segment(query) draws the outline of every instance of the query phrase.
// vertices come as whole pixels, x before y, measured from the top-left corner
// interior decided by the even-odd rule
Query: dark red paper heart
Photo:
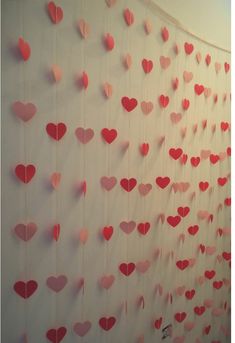
[[[188,109],[190,105],[190,101],[187,99],[183,99],[182,102],[182,107],[185,111],[186,110]]]
[[[181,217],[177,215],[178,216],[169,216],[167,217],[167,221],[172,227],[176,227],[181,221]]]
[[[210,280],[211,279],[215,276],[216,273],[215,270],[206,270],[204,273],[205,277]]]
[[[134,178],[126,179],[128,178],[123,178],[122,180],[121,178],[120,184],[124,190],[126,190],[128,192],[132,191],[136,185],[137,184],[137,180]]]
[[[18,46],[22,57],[24,61],[27,61],[29,58],[31,53],[31,49],[29,43],[25,41],[24,40],[21,36],[18,41]]]
[[[112,329],[116,322],[116,318],[114,317],[102,317],[101,319],[100,317],[99,324],[100,326],[103,330],[108,331],[111,329]]]
[[[182,217],[186,217],[190,211],[190,208],[188,207],[178,207],[177,211],[180,216]]]
[[[203,85],[195,84],[194,88],[195,92],[197,95],[201,95],[204,91],[204,86]]]
[[[51,20],[54,24],[58,24],[63,18],[63,11],[61,7],[54,5],[56,4],[52,1],[51,0],[48,4],[48,12],[50,16]]]
[[[159,103],[161,107],[166,108],[168,106],[169,102],[169,97],[162,94],[159,98]]]
[[[34,280],[30,280],[26,282],[22,281],[17,281],[14,285],[14,289],[17,294],[23,298],[26,299],[33,295],[33,293],[37,290],[38,286],[37,282]]]
[[[193,290],[189,290],[185,292],[185,297],[190,300],[194,297],[195,293],[195,289],[191,289]]]
[[[142,61],[142,65],[143,69],[146,74],[151,72],[153,67],[153,62],[151,60],[143,59]]]
[[[206,180],[205,182],[201,181],[200,183],[199,181],[199,186],[200,190],[204,192],[205,191],[206,191],[209,186],[209,184]]]
[[[205,306],[195,306],[194,309],[195,314],[198,314],[196,315],[201,316],[205,311]]]
[[[160,329],[160,328],[162,324],[162,317],[161,317],[154,322],[154,326],[156,329]]]
[[[63,123],[53,124],[55,123],[48,123],[46,127],[46,130],[49,136],[55,140],[58,141],[64,136],[67,130],[67,128],[65,124]]]
[[[101,134],[105,141],[109,144],[110,144],[116,139],[117,135],[117,131],[114,129],[103,128],[101,132]]]
[[[184,46],[185,52],[185,53],[189,55],[193,52],[194,48],[193,44],[192,44],[185,42]]]
[[[135,265],[135,264],[131,262],[129,263],[122,263],[119,265],[119,269],[123,275],[124,274],[126,276],[127,276],[131,275],[134,271],[136,266]]]
[[[190,161],[193,167],[197,167],[199,165],[200,161],[200,157],[191,157]]]
[[[159,187],[163,189],[167,187],[170,182],[170,178],[168,176],[164,177],[160,177],[160,176],[156,178],[156,183]]]
[[[176,312],[174,316],[176,321],[180,323],[184,321],[183,320],[186,318],[187,314],[184,312],[178,312],[177,314]]]
[[[133,98],[126,97],[122,97],[121,101],[122,105],[127,112],[132,112],[130,111],[134,110],[138,103],[137,99]]]
[[[46,336],[49,341],[53,343],[60,343],[63,339],[65,336],[67,332],[67,329],[64,327],[60,327],[56,329],[51,329],[47,331]]]
[[[189,265],[189,261],[187,260],[179,260],[176,262],[176,266],[181,270],[182,270],[186,269]]]
[[[36,172],[36,170],[35,166],[30,164],[25,166],[26,165],[20,164],[16,166],[15,171],[16,176],[24,183],[26,184],[30,182],[34,176]]]
[[[148,232],[150,228],[150,223],[148,222],[144,223],[139,223],[137,227],[138,231],[143,235],[146,235]]]
[[[170,149],[169,150],[169,154],[172,158],[176,160],[179,159],[183,152],[184,151],[180,148],[172,148]]]
[[[198,232],[199,228],[199,226],[197,225],[192,226],[188,227],[188,231],[190,235],[194,235]]]
[[[113,227],[111,226],[107,227],[104,227],[102,231],[102,232],[104,239],[108,241],[109,239],[110,241],[110,239],[113,234]]]

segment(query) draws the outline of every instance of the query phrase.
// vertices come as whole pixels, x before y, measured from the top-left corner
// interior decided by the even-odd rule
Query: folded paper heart
[[[211,279],[215,276],[216,273],[215,270],[206,270],[204,273],[205,277],[210,280]]]
[[[51,20],[54,24],[58,24],[63,18],[63,11],[61,7],[54,5],[56,4],[52,1],[50,1],[47,7],[49,15]]]
[[[206,180],[205,182],[201,181],[199,183],[199,187],[202,192],[203,190],[203,192],[207,190],[209,186],[209,184]]]
[[[130,68],[132,64],[132,58],[130,54],[126,54],[128,55],[124,56],[123,62],[126,69],[130,69]]]
[[[173,112],[170,114],[170,116],[172,123],[176,124],[182,119],[182,115],[181,113],[177,113]]]
[[[167,221],[174,229],[181,221],[181,217],[177,215],[178,216],[169,216],[167,217]]]
[[[48,287],[49,288],[55,292],[57,293],[61,291],[66,285],[68,281],[67,277],[64,275],[60,275],[56,277],[54,276],[52,276],[48,277],[46,283]]]
[[[159,103],[160,107],[165,108],[168,106],[169,102],[169,97],[162,94],[159,98]]]
[[[115,280],[115,276],[113,275],[107,275],[103,276],[100,280],[100,283],[101,287],[105,289],[109,289],[113,284]]]
[[[122,97],[121,101],[122,105],[127,112],[130,112],[135,109],[138,103],[136,99],[135,98],[131,98],[124,96],[126,97]]]
[[[80,34],[82,38],[87,39],[90,33],[90,27],[88,23],[83,19],[80,19],[78,22],[78,27]]]
[[[187,260],[179,260],[176,262],[176,266],[181,270],[182,270],[186,269],[189,265],[189,261]]]
[[[160,328],[162,324],[163,318],[161,317],[157,319],[156,319],[154,323],[155,330],[156,328],[157,330],[160,329]]]
[[[209,66],[211,62],[211,57],[208,53],[205,58],[205,62],[207,66]]]
[[[175,313],[174,317],[176,321],[180,323],[184,321],[187,315],[185,312],[177,312],[179,313]]]
[[[149,151],[149,144],[147,143],[142,143],[140,146],[140,152],[142,156],[147,156],[147,155]]]
[[[144,223],[139,223],[137,227],[138,230],[140,234],[145,235],[147,234],[150,228],[150,223],[148,222]]]
[[[203,314],[205,311],[205,306],[195,306],[194,309],[194,313],[199,316],[203,315]]]
[[[177,211],[178,213],[181,217],[185,217],[189,214],[190,210],[190,208],[186,206],[187,207],[178,207]]]
[[[77,138],[82,144],[86,144],[91,141],[94,136],[94,132],[93,129],[89,128],[85,129],[81,127],[79,127],[75,130],[75,134]]]
[[[142,101],[141,103],[141,107],[143,114],[148,115],[153,109],[153,103],[151,101],[147,102],[146,101]]]
[[[103,330],[108,331],[111,329],[112,329],[116,322],[116,318],[114,317],[102,317],[101,319],[100,317],[99,324],[100,326]]]
[[[84,228],[80,230],[79,235],[79,239],[82,244],[85,244],[87,242],[89,234],[88,229]]]
[[[196,156],[198,157],[191,157],[190,161],[192,166],[195,167],[197,167],[199,165],[200,161],[200,157]]]
[[[137,183],[137,180],[134,178],[126,179],[128,178],[123,178],[122,180],[121,178],[120,184],[123,189],[128,192],[131,192],[135,187]]]
[[[125,232],[127,234],[129,234],[135,229],[136,225],[137,224],[133,221],[126,222],[124,221],[120,223],[120,227],[124,233]]]
[[[169,57],[161,56],[159,60],[160,60],[160,64],[162,69],[166,69],[170,66],[171,60]]]
[[[37,225],[35,223],[31,222],[32,223],[24,224],[17,224],[14,229],[15,230],[15,234],[21,239],[26,242],[30,240],[33,237],[37,230]]]
[[[59,141],[65,134],[67,130],[67,128],[65,124],[63,123],[53,124],[55,123],[48,123],[46,127],[47,134],[52,138],[57,141]]]
[[[25,282],[23,281],[17,281],[14,285],[14,289],[17,294],[23,298],[26,299],[30,297],[34,294],[38,287],[38,285],[36,281],[34,280],[30,280]]]
[[[25,122],[26,122],[33,118],[34,115],[36,114],[37,110],[36,106],[32,103],[24,103],[20,101],[17,101],[13,103],[12,108],[13,112],[22,120]]]
[[[195,289],[191,289],[193,290],[187,290],[185,293],[185,297],[189,300],[190,300],[194,297],[196,292],[195,293]]]
[[[80,84],[80,86],[84,88],[86,90],[88,87],[89,83],[89,79],[88,75],[84,70],[81,75],[79,80]]]
[[[28,165],[18,164],[15,168],[15,173],[19,180],[26,184],[30,182],[34,176],[36,172],[36,169],[34,165],[30,164]]]
[[[192,226],[188,227],[188,231],[190,235],[196,235],[199,230],[199,226],[197,225]]]
[[[124,18],[127,25],[130,26],[134,23],[134,15],[132,11],[128,8],[126,8],[123,13]]]
[[[165,27],[164,26],[161,30],[161,33],[162,39],[164,42],[168,41],[169,37],[169,32],[167,28]]]
[[[197,95],[201,95],[204,91],[204,86],[203,85],[195,84],[194,86],[194,90]]]
[[[46,336],[49,341],[53,343],[60,343],[63,339],[65,336],[67,332],[67,329],[64,327],[60,327],[56,329],[53,329],[55,328],[47,330]]]
[[[123,275],[124,274],[126,276],[127,276],[131,275],[134,271],[136,267],[134,263],[130,262],[131,263],[122,263],[119,265],[119,269]]]
[[[184,151],[180,148],[170,148],[169,150],[169,154],[172,158],[176,160],[179,159],[183,152]]]
[[[29,43],[25,41],[21,36],[18,41],[18,48],[19,46],[20,53],[24,61],[27,61],[30,57],[31,53],[31,49]]]
[[[107,83],[104,83],[103,87],[104,93],[107,98],[110,98],[112,96],[113,90],[112,85],[110,83],[106,82]]]
[[[116,139],[117,135],[117,131],[114,129],[103,128],[101,132],[101,134],[104,140],[109,144],[110,144]]]
[[[108,227],[104,227],[102,230],[102,234],[105,240],[108,241],[109,241],[113,234],[113,227],[111,226],[106,226]]]
[[[183,77],[185,82],[188,83],[193,79],[193,73],[192,72],[184,71],[183,73]]]
[[[59,240],[60,232],[60,224],[55,224],[53,227],[53,238],[56,242],[57,241]]]
[[[225,61],[224,66],[225,73],[228,73],[230,69],[230,64],[226,62]]]
[[[186,110],[188,109],[190,105],[190,101],[187,99],[183,99],[182,102],[182,107],[185,111]]]
[[[174,79],[172,79],[172,87],[174,91],[178,89],[179,83],[179,79],[177,77]]]
[[[117,181],[116,177],[108,177],[104,176],[100,178],[101,185],[105,190],[109,191],[116,185]]]
[[[55,189],[57,189],[59,187],[61,179],[61,173],[57,172],[54,172],[51,176],[50,180],[51,182],[52,187]]]
[[[188,56],[189,55],[193,52],[194,48],[193,44],[192,44],[185,42],[184,46],[185,52]]]
[[[213,284],[213,288],[216,289],[220,289],[223,285],[223,281],[214,281]]]
[[[156,178],[156,183],[159,187],[163,189],[166,188],[169,184],[171,180],[170,179],[168,176],[164,177],[160,177],[160,176]]]
[[[142,62],[142,67],[145,73],[147,74],[151,72],[153,68],[153,62],[151,60],[143,59]]]
[[[150,20],[148,19],[147,18],[144,22],[144,27],[146,34],[150,34],[152,31],[152,24]]]
[[[150,261],[146,260],[145,261],[141,261],[136,263],[136,270],[141,273],[143,274],[144,273],[149,269],[150,265]]]
[[[90,321],[86,321],[84,322],[78,322],[74,324],[73,329],[76,334],[80,337],[82,337],[86,335],[91,328],[92,325]]]
[[[140,183],[142,184],[139,184],[138,188],[140,195],[145,196],[152,190],[152,185],[150,184],[146,184]]]
[[[54,79],[55,82],[59,82],[62,78],[62,68],[61,70],[60,66],[54,64],[51,69],[52,71],[52,75]]]
[[[179,159],[180,163],[183,165],[185,165],[186,164],[188,159],[188,155],[186,154],[182,154],[180,158]],[[182,131],[182,137],[184,137],[186,133],[185,131]]]
[[[106,48],[107,51],[112,51],[115,45],[115,42],[113,36],[111,34],[107,33],[104,37],[104,44]]]

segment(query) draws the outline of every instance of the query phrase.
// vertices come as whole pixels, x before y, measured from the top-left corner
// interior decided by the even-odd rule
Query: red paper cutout
[[[196,315],[201,316],[205,311],[205,306],[197,306],[193,308],[195,309],[194,310],[195,314],[198,314]]]
[[[189,265],[189,261],[187,260],[179,260],[176,262],[176,266],[181,270],[182,270],[186,269]]]
[[[159,318],[154,322],[154,326],[156,329],[160,329],[161,327],[163,318],[161,317]]]
[[[195,84],[194,89],[194,90],[197,95],[201,95],[204,91],[204,86],[203,85]]]
[[[183,152],[184,151],[180,148],[172,148],[170,149],[169,150],[169,154],[172,158],[176,160],[179,159]]]
[[[147,156],[147,155],[149,151],[149,144],[147,143],[142,143],[140,147],[140,151],[143,156]]]
[[[114,129],[103,128],[101,132],[102,135],[105,141],[109,144],[110,144],[116,139],[117,135],[117,131]]]
[[[185,42],[184,46],[185,52],[188,56],[189,55],[193,52],[194,48],[193,44],[192,44]]]
[[[19,180],[26,184],[30,182],[34,176],[36,172],[36,170],[35,166],[30,164],[25,166],[26,165],[20,164],[18,164],[15,168],[15,173]]]
[[[192,157],[190,160],[193,167],[197,167],[199,165],[200,161],[200,157]]]
[[[56,241],[58,241],[60,234],[60,224],[55,224],[53,227],[53,239]]]
[[[185,296],[188,300],[192,300],[192,299],[194,296],[196,292],[195,293],[195,289],[191,289],[193,290],[189,290],[185,292]]]
[[[163,189],[167,187],[168,186],[170,182],[170,178],[166,176],[167,177],[160,177],[160,176],[156,178],[156,183],[159,187]]]
[[[86,72],[83,72],[80,80],[81,84],[84,89],[87,89],[89,84],[89,80],[88,75]]]
[[[125,178],[123,179],[121,179],[120,184],[125,191],[129,192],[133,190],[137,183],[137,180],[134,178],[127,179]]]
[[[138,103],[136,99],[134,98],[122,97],[121,101],[122,103],[122,105],[127,112],[132,112],[130,111],[134,110]]]
[[[153,67],[153,62],[151,60],[143,59],[142,61],[142,65],[143,69],[146,74],[151,72]]]
[[[54,24],[58,24],[63,18],[63,11],[61,7],[54,5],[56,4],[52,1],[51,0],[48,4],[48,9],[49,15],[51,19],[51,20]]]
[[[180,216],[182,217],[186,217],[190,211],[190,208],[188,207],[178,207],[177,211]]]
[[[113,234],[113,227],[111,226],[107,227],[104,227],[102,231],[102,234],[105,240],[109,241]]]
[[[37,230],[37,226],[35,223],[31,222],[32,223],[24,224],[17,224],[14,229],[15,230],[15,234],[21,239],[26,242],[30,240],[35,234]]]
[[[172,80],[172,86],[173,90],[177,90],[179,85],[179,80],[180,79],[176,78]]]
[[[116,318],[114,317],[102,317],[101,319],[100,317],[99,324],[100,326],[103,330],[108,331],[114,326],[116,322]]]
[[[224,64],[225,73],[228,73],[230,69],[230,63],[229,65],[226,61]]]
[[[219,156],[214,154],[210,154],[210,161],[212,164],[216,164],[219,160]]]
[[[29,43],[25,41],[21,36],[18,41],[18,46],[22,57],[24,61],[27,61],[29,58],[31,54],[31,49]]]
[[[143,114],[148,115],[153,109],[153,104],[150,100],[149,102],[142,101],[141,103],[141,107]]]
[[[127,7],[124,11],[124,13],[123,13],[125,21],[128,26],[131,26],[134,22],[134,15],[132,11],[128,8]]]
[[[120,223],[120,227],[124,233],[125,232],[126,234],[130,234],[135,228],[136,224],[134,221],[126,222],[124,221]]]
[[[119,269],[123,275],[124,274],[126,276],[127,276],[131,275],[134,271],[136,267],[134,263],[130,262],[132,263],[123,263],[119,265]]]
[[[108,33],[104,36],[104,42],[105,46],[108,51],[112,51],[115,45],[114,39],[113,36]]]
[[[176,321],[180,323],[184,321],[187,315],[185,312],[177,312],[179,313],[175,313],[174,317]]]
[[[205,277],[210,280],[214,277],[216,273],[215,270],[206,270],[204,273]]]
[[[199,226],[197,225],[192,226],[188,227],[188,231],[190,235],[196,235],[199,229]]]
[[[144,223],[142,223],[138,224],[137,228],[139,232],[143,235],[146,235],[148,232],[150,228],[150,223],[148,222]]]
[[[138,188],[139,192],[142,196],[146,196],[151,190],[152,189],[152,185],[150,184],[139,184]]]
[[[161,95],[159,98],[159,104],[161,107],[166,108],[168,106],[169,102],[169,97],[167,96]]]
[[[17,281],[14,285],[14,289],[17,294],[23,298],[26,299],[30,297],[34,294],[38,287],[38,285],[36,281],[34,280],[30,280],[25,282],[23,281]]]
[[[152,31],[152,22],[151,24],[150,20],[146,19],[144,22],[144,27],[146,34],[150,34]]]
[[[63,339],[65,336],[67,332],[67,329],[64,327],[60,327],[56,329],[51,329],[47,331],[46,336],[49,341],[53,343],[60,343]]]
[[[105,176],[101,178],[100,183],[101,181],[101,185],[105,190],[109,191],[116,185],[117,181],[116,177],[107,177]]]
[[[17,102],[14,102],[12,107],[13,111],[19,118],[25,122],[26,122],[33,118],[32,117],[36,114],[37,110],[36,106],[32,103],[24,103],[19,101],[15,101]]]
[[[187,99],[183,99],[182,102],[182,107],[185,111],[186,110],[188,109],[190,105],[190,101]]]
[[[181,217],[177,215],[178,216],[169,216],[167,217],[167,221],[171,226],[175,228],[181,221]]]
[[[211,62],[211,57],[208,53],[205,58],[206,65],[209,66]]]
[[[163,29],[162,27],[161,33],[162,39],[164,42],[168,41],[169,37],[169,32],[167,28],[165,26]]]
[[[52,138],[57,141],[59,141],[65,134],[67,130],[67,128],[65,124],[63,123],[53,124],[55,123],[48,123],[46,127],[47,134]]]

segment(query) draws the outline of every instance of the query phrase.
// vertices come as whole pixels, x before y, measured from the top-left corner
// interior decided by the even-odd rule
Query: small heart
[[[80,230],[79,235],[79,239],[82,244],[85,244],[87,242],[89,233],[87,229],[85,228],[84,228]]]
[[[105,289],[109,289],[113,284],[115,280],[115,276],[113,275],[107,275],[103,276],[100,280],[100,283],[101,287]]]
[[[132,64],[132,58],[130,54],[128,54],[124,57],[123,62],[126,69],[130,69],[130,68]]]
[[[149,151],[149,144],[147,143],[142,143],[140,146],[140,151],[142,155],[143,156],[147,156],[147,155]]]
[[[165,27],[163,27],[161,31],[162,40],[165,42],[168,41],[169,37],[169,32],[167,28]]]
[[[57,189],[59,187],[61,179],[61,173],[55,172],[51,175],[50,181],[51,179],[51,184],[54,189]]]
[[[189,55],[193,52],[194,48],[193,44],[192,44],[185,42],[184,46],[185,52],[188,56]]]
[[[29,58],[31,54],[31,49],[29,43],[25,41],[21,36],[18,41],[18,46],[22,57],[24,61],[27,61]]]
[[[111,97],[113,92],[112,85],[106,82],[103,86],[104,93],[107,98],[110,98]]]
[[[122,263],[119,265],[119,269],[122,273],[123,274],[126,276],[127,276],[131,275],[134,271],[136,267],[134,263],[130,262],[132,263]]]
[[[82,337],[86,335],[90,329],[92,325],[90,321],[86,321],[84,322],[78,322],[74,324],[73,329],[76,334],[80,337]]]
[[[111,129],[105,128],[103,130],[102,128],[101,134],[105,141],[109,144],[110,144],[116,139],[117,135],[117,131],[115,129]]]
[[[183,77],[185,82],[188,83],[193,79],[193,73],[191,72],[184,71],[183,73]]]
[[[115,45],[115,42],[113,36],[111,34],[107,33],[104,37],[104,44],[106,48],[106,50],[111,51],[112,51]]]
[[[67,329],[65,327],[61,327],[57,329],[51,329],[47,331],[46,335],[47,339],[53,343],[60,343],[63,339],[65,336],[67,332]]]
[[[38,286],[37,282],[34,280],[30,280],[25,282],[23,281],[17,281],[14,285],[14,289],[17,294],[23,298],[26,299],[32,296],[36,290],[37,290]]]
[[[153,103],[151,101],[147,102],[146,101],[142,101],[141,103],[141,107],[143,114],[148,115],[153,109]]]
[[[65,134],[67,130],[67,128],[65,124],[63,123],[57,123],[59,124],[52,123],[48,123],[46,127],[47,134],[52,138],[57,141],[59,141]]]
[[[162,68],[162,69],[166,69],[170,66],[171,60],[169,57],[161,56],[160,59],[160,64]]]
[[[136,107],[138,103],[137,99],[133,98],[131,98],[124,96],[126,97],[122,97],[121,101],[122,105],[127,112],[129,112],[133,111]]]
[[[146,184],[140,183],[142,184],[139,184],[138,188],[140,195],[145,196],[152,190],[152,185],[150,184]]]
[[[127,7],[124,11],[124,13],[123,13],[125,21],[128,26],[131,26],[134,22],[134,15],[132,11],[128,8]]]
[[[190,105],[190,101],[187,99],[183,99],[182,102],[182,107],[185,111],[186,110],[188,109]]]
[[[159,103],[161,107],[166,108],[168,106],[169,102],[169,97],[167,96],[161,95],[159,98]]]
[[[135,187],[137,183],[137,180],[134,178],[126,179],[128,178],[123,178],[122,180],[121,178],[120,184],[123,189],[128,192],[132,191]]]
[[[140,233],[140,234],[145,235],[147,234],[150,228],[150,223],[148,222],[144,223],[142,223],[138,224],[137,228]]]
[[[103,176],[100,181],[101,182],[101,186],[106,190],[109,191],[116,185],[117,181],[116,177],[109,177]]]
[[[170,116],[172,123],[177,124],[182,118],[182,114],[180,113],[172,112],[170,115]]]
[[[120,223],[120,227],[124,233],[125,232],[127,234],[129,234],[135,229],[136,225],[137,224],[133,221],[127,222],[124,221]]]
[[[104,227],[102,231],[102,234],[105,240],[108,241],[109,241],[113,234],[113,227],[111,226],[107,226],[109,227]]]
[[[145,73],[147,74],[151,72],[153,67],[153,62],[151,60],[143,59],[142,62],[142,66]]]
[[[78,23],[78,27],[82,38],[87,39],[90,33],[90,29],[89,25],[84,19],[80,19]]]
[[[108,331],[111,329],[112,329],[116,322],[116,318],[114,317],[102,317],[101,319],[100,317],[99,324],[100,326],[103,330]]]

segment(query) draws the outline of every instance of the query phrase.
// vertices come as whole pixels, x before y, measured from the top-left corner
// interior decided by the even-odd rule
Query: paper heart
[[[20,101],[15,101],[17,102],[14,102],[12,107],[13,111],[19,118],[25,122],[26,122],[33,118],[32,117],[36,114],[37,110],[36,106],[32,103],[24,103]]]
[[[124,65],[126,68],[126,69],[130,69],[130,68],[132,64],[132,58],[130,54],[128,54],[124,57],[123,61]]]
[[[58,241],[60,234],[60,224],[55,224],[53,227],[53,239],[56,241]]]
[[[181,270],[182,270],[186,269],[189,265],[189,261],[187,260],[179,260],[176,262],[176,266]]]
[[[185,111],[186,110],[188,109],[190,105],[190,101],[187,99],[183,99],[182,102],[182,107]]]
[[[111,7],[115,5],[116,4],[116,0],[105,0],[108,7]]]
[[[217,317],[222,315],[223,313],[224,315],[224,310],[221,308],[214,308],[214,310],[213,308],[211,312],[213,316],[217,316]]]
[[[221,255],[217,255],[216,259],[220,264],[222,261],[223,257]]]
[[[210,150],[201,150],[201,151],[200,155],[202,159],[206,159],[210,156],[211,152]]]
[[[156,319],[154,323],[154,327],[157,329],[161,329],[160,328],[162,324],[163,318],[161,317],[157,319]]]
[[[182,182],[178,183],[178,190],[181,192],[186,192],[190,186],[191,185],[187,182]]]
[[[194,309],[194,313],[198,315],[199,316],[201,316],[205,311],[205,306],[195,306]]]
[[[111,329],[112,329],[116,322],[116,318],[114,317],[102,317],[101,319],[100,317],[99,324],[100,326],[103,330],[108,331]]]
[[[196,278],[197,283],[200,285],[202,285],[205,281],[205,277],[204,276],[200,276]]]
[[[91,141],[94,136],[94,132],[93,129],[89,128],[85,129],[81,127],[79,127],[75,130],[75,134],[77,138],[81,143],[86,144],[90,141]]]
[[[185,128],[181,128],[180,133],[181,133],[181,137],[184,138],[185,138],[187,131],[187,127],[183,127]]]
[[[88,74],[84,71],[83,71],[80,77],[80,83],[81,87],[82,87],[86,90],[88,88],[89,82]]]
[[[174,52],[177,56],[179,54],[180,50],[179,45],[178,44],[174,44],[173,49]]]
[[[213,255],[216,251],[216,247],[214,246],[207,246],[206,249],[206,254],[209,255]]]
[[[167,221],[171,226],[175,228],[181,221],[181,217],[177,215],[178,216],[169,216],[167,217]]]
[[[193,79],[193,73],[192,72],[184,71],[183,73],[183,77],[185,82],[188,83]]]
[[[18,41],[18,46],[22,57],[24,61],[27,61],[29,58],[31,54],[31,49],[29,43],[25,41],[21,36]]]
[[[180,148],[170,148],[169,151],[169,155],[175,160],[179,159],[183,152],[184,151]]]
[[[168,106],[169,102],[169,97],[167,96],[161,95],[159,98],[159,103],[160,107],[166,108]]]
[[[205,182],[201,181],[200,183],[199,181],[199,186],[200,190],[204,192],[205,191],[208,189],[209,185],[209,184],[206,180]]]
[[[211,329],[211,325],[207,325],[209,326],[205,326],[203,329],[203,333],[206,335],[208,335]]]
[[[213,97],[214,103],[217,103],[218,99],[218,95],[216,94],[215,93]]]
[[[147,260],[143,261],[141,261],[136,263],[136,270],[141,273],[145,273],[149,268],[150,266],[150,262]]]
[[[181,286],[177,288],[176,287],[175,293],[180,296],[182,296],[184,294],[185,290],[185,286]]]
[[[182,119],[182,115],[181,113],[177,113],[173,112],[170,114],[170,116],[172,123],[176,124]]]
[[[160,60],[160,64],[162,68],[163,69],[167,69],[170,65],[171,61],[170,57],[161,56],[159,60]]]
[[[179,79],[177,78],[173,79],[172,80],[172,86],[173,90],[177,90],[179,85]]]
[[[131,26],[134,22],[134,15],[132,11],[128,8],[126,8],[123,13],[125,21],[128,26]]]
[[[137,224],[133,221],[127,222],[124,221],[120,223],[120,227],[122,230],[123,231],[127,234],[129,234],[135,229],[136,225]]]
[[[149,144],[147,143],[142,143],[140,146],[140,154],[141,152],[142,156],[146,156],[148,154],[149,150]]]
[[[141,107],[143,114],[148,115],[153,109],[153,104],[150,100],[149,102],[142,101],[141,103]]]
[[[56,329],[51,329],[47,331],[46,336],[49,341],[53,343],[60,343],[63,339],[65,336],[67,332],[67,329],[64,327],[60,327]]]
[[[104,44],[106,48],[106,50],[111,51],[112,51],[115,45],[115,42],[113,36],[111,34],[107,33],[104,37]]]
[[[177,211],[180,216],[182,217],[186,217],[190,211],[190,208],[186,206],[187,207],[178,207]]]
[[[143,59],[142,62],[142,67],[144,71],[146,74],[151,72],[153,67],[153,62],[151,60]]]
[[[205,299],[204,302],[204,307],[205,305],[208,309],[209,308],[213,306],[213,299]]]
[[[88,23],[83,19],[80,19],[78,22],[79,33],[80,32],[82,38],[87,39],[90,33],[90,27]]]
[[[228,73],[230,69],[230,63],[229,65],[226,61],[224,64],[224,67],[225,73]]]
[[[185,42],[184,46],[185,52],[185,53],[189,55],[193,52],[194,48],[193,44],[192,44]]]
[[[222,161],[227,157],[227,156],[226,152],[220,152],[219,155],[219,160]]]
[[[211,88],[204,88],[204,95],[207,99],[211,94],[212,92]]]
[[[122,97],[121,101],[122,105],[127,112],[132,112],[130,111],[134,110],[138,103],[136,99],[134,98]]]
[[[227,177],[219,177],[217,180],[218,185],[223,186],[226,184],[228,180]]]
[[[213,284],[213,288],[216,289],[220,289],[223,285],[223,281],[214,281]]]
[[[183,336],[176,336],[178,337],[174,337],[173,342],[174,343],[184,343],[185,339],[185,337]]]
[[[78,322],[74,324],[73,329],[76,334],[80,337],[82,337],[86,335],[91,328],[92,325],[90,321],[86,321],[84,322]]]
[[[107,98],[110,98],[111,97],[113,92],[112,85],[107,82],[103,85],[103,87],[104,93]]]
[[[165,214],[164,213],[160,213],[158,216],[158,222],[161,221],[162,225],[165,221]]]
[[[199,65],[201,61],[201,54],[199,51],[196,55],[196,59],[198,63]]]
[[[215,62],[215,70],[217,74],[219,72],[221,68],[221,64],[217,62]]]
[[[225,131],[229,129],[229,123],[227,122],[221,122],[220,126],[222,131]]]
[[[34,294],[38,287],[38,285],[36,281],[34,280],[30,280],[25,282],[23,281],[17,281],[14,285],[14,289],[17,294],[23,298],[26,299],[30,297]]]
[[[205,120],[202,120],[202,126],[203,130],[205,130],[207,126],[207,119],[203,119]]]
[[[65,124],[63,123],[53,124],[55,123],[48,123],[46,127],[47,134],[52,138],[57,141],[59,141],[65,134],[67,130],[67,128]]]
[[[62,78],[62,72],[61,68],[57,65],[52,65],[51,72],[52,70],[52,75],[55,82],[59,82]]]
[[[56,4],[52,1],[50,1],[47,6],[48,12],[52,22],[55,24],[58,24],[63,18],[63,11],[61,7],[54,5]]]
[[[208,53],[205,58],[205,62],[207,66],[209,66],[211,62],[211,57]]]
[[[177,312],[179,313],[175,313],[174,317],[176,321],[180,323],[184,321],[187,315],[185,312]]]
[[[148,19],[147,18],[144,22],[144,27],[146,34],[150,34],[152,31],[152,24],[150,20]]]
[[[117,135],[117,131],[114,129],[103,128],[101,132],[101,134],[105,141],[109,144],[110,144],[116,139]]]
[[[215,276],[216,273],[215,270],[206,270],[204,273],[205,277],[210,280],[211,279]]]
[[[192,157],[190,160],[191,164],[193,167],[197,167],[199,165],[200,161],[200,157]]]
[[[137,184],[137,180],[135,178],[131,178],[129,179],[123,178],[122,180],[121,178],[120,184],[123,189],[128,192],[132,191],[136,185]]]
[[[30,164],[28,165],[18,164],[15,168],[15,173],[19,180],[26,184],[30,182],[34,176],[36,172],[36,169],[34,165]]]
[[[131,262],[132,263],[122,263],[119,265],[119,269],[123,275],[124,274],[126,276],[127,276],[131,275],[134,271],[136,267],[135,264]]]
[[[179,160],[182,165],[185,165],[186,164],[188,159],[188,155],[186,154],[182,154]],[[182,135],[185,135],[186,132],[185,133],[183,130]]]
[[[113,275],[107,275],[103,276],[100,280],[100,283],[101,287],[105,289],[109,289],[113,284],[115,280],[115,276]]]
[[[51,178],[50,179],[52,187],[55,189],[57,189],[59,187],[61,179],[61,173],[55,172],[51,175]]]
[[[17,224],[14,229],[16,235],[21,239],[26,242],[30,240],[33,237],[37,230],[37,226],[35,223],[31,222],[32,223],[24,224]]]
[[[142,184],[139,184],[138,188],[140,195],[145,196],[151,191],[152,187],[152,185],[150,184],[146,184],[140,183]]]
[[[194,297],[196,292],[195,293],[195,289],[191,289],[193,290],[187,290],[185,293],[185,297],[189,300],[190,300]]]
[[[56,277],[52,276],[48,277],[46,282],[48,287],[52,290],[57,293],[61,291],[66,285],[68,281],[67,277],[64,275],[60,275]]]
[[[212,164],[216,164],[219,160],[219,155],[215,154],[210,154],[210,161]]]
[[[84,228],[80,230],[79,235],[79,239],[82,244],[85,244],[87,242],[89,233],[87,229],[85,228]]]
[[[117,181],[116,177],[108,177],[104,176],[100,178],[101,185],[105,190],[109,191],[116,185]]]
[[[194,90],[197,95],[201,95],[204,91],[204,86],[203,85],[195,84],[194,86]]]
[[[109,227],[104,227],[102,231],[102,234],[105,240],[109,241],[113,234],[113,227],[111,226],[107,226]]]
[[[137,228],[140,233],[140,234],[145,235],[147,234],[150,228],[150,223],[148,222],[144,223],[139,223],[137,227]]]
[[[184,324],[184,328],[188,331],[190,331],[194,328],[195,324],[194,322],[185,322]]]
[[[161,33],[162,39],[164,42],[168,41],[169,37],[169,32],[167,28],[165,27],[164,26],[161,30]]]

